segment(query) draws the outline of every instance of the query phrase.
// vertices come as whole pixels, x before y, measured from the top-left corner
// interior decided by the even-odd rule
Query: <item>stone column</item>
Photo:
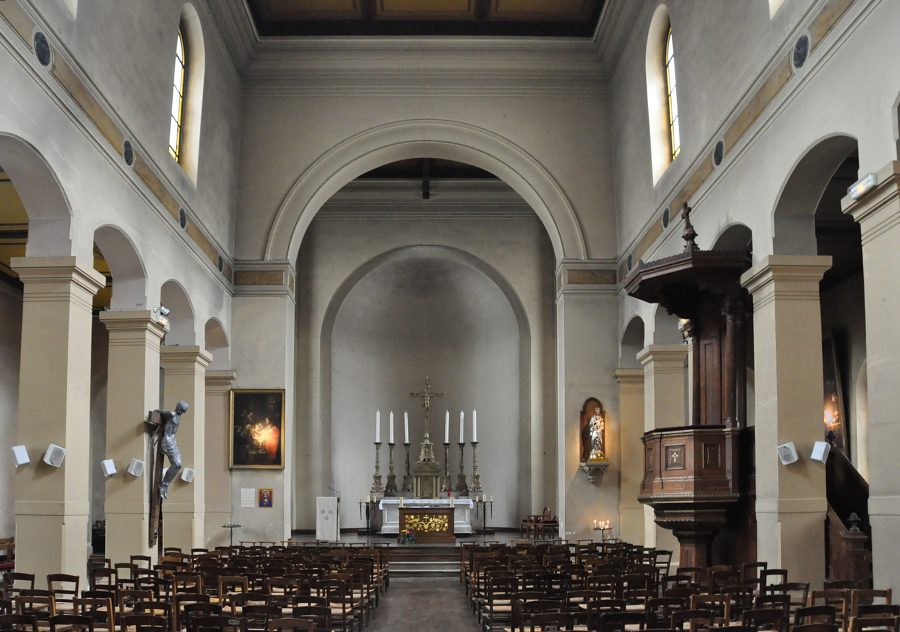
[[[819,282],[831,263],[831,257],[774,255],[764,259],[741,277],[741,283],[751,293],[753,300],[756,420],[755,428],[756,504],[758,532],[757,557],[771,568],[787,568],[790,576],[820,586],[825,577],[824,524],[826,509],[825,467],[808,459],[813,443],[823,438],[823,374]],[[787,466],[780,465],[777,455],[777,445],[793,440],[800,455],[800,461]]]
[[[206,417],[205,486],[205,547],[211,549],[217,546],[227,546],[229,542],[229,532],[221,526],[231,522],[231,473],[229,467],[229,440],[230,390],[235,378],[235,372],[230,370],[206,371]]]
[[[644,507],[637,499],[643,475],[643,448],[641,437],[644,431],[644,373],[642,369],[632,369],[618,368],[614,373],[618,386],[618,392],[620,427],[620,455],[621,459],[619,512],[620,526],[619,534],[622,539],[635,544],[642,544],[644,540]]]
[[[106,458],[114,460],[119,473],[106,481],[106,555],[114,562],[127,562],[132,554],[152,555],[156,551],[148,546],[149,525],[150,471],[148,466],[143,476],[134,478],[125,471],[132,458],[143,460],[149,465],[148,434],[144,426],[148,411],[157,408],[159,400],[159,364],[161,339],[168,330],[168,323],[150,311],[108,311],[100,313],[100,319],[109,333],[107,404]]]
[[[644,430],[687,425],[686,413],[687,409],[687,361],[690,348],[685,344],[665,345],[653,344],[638,352],[637,359],[643,368],[644,378]],[[673,562],[679,559],[680,550],[677,540],[671,531],[660,527],[654,523],[655,513],[650,506],[644,505],[645,546],[655,546],[661,549],[673,551]]]
[[[17,435],[14,443],[26,445],[32,462],[17,469],[15,476],[14,507],[16,518],[17,567],[43,578],[49,573],[61,572],[85,577],[89,538],[89,468],[100,466],[89,462],[92,298],[105,284],[105,278],[93,269],[84,267],[73,257],[16,257],[10,263],[24,285]],[[67,448],[64,464],[58,470],[41,461],[50,442]]]
[[[896,545],[900,532],[900,478],[897,474],[897,448],[900,443],[900,390],[896,387],[900,372],[900,330],[896,321],[900,310],[900,296],[897,292],[897,271],[900,267],[900,162],[891,162],[877,173],[877,186],[858,201],[845,198],[843,202],[844,212],[851,214],[861,227],[865,297],[868,410],[869,512],[872,535],[873,580],[875,588],[900,586],[900,549]]]
[[[204,516],[205,512],[205,435],[206,369],[212,360],[212,356],[199,346],[164,346],[161,350],[161,366],[164,371],[163,391],[165,409],[173,410],[178,401],[183,400],[190,404],[190,409],[181,418],[180,428],[176,436],[182,456],[183,468],[194,469],[194,479],[189,484],[181,480],[181,473],[171,484],[167,501],[163,501],[163,536],[164,546],[177,546],[187,553],[191,548],[204,546],[205,538]]]

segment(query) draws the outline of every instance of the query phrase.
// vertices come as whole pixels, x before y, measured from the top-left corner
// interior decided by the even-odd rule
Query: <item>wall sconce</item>
[[[57,468],[61,467],[66,454],[66,449],[52,442],[48,447],[44,455],[43,460],[44,462],[52,467]]]
[[[16,445],[11,448],[15,465],[17,468],[23,465],[30,463],[30,459],[26,447],[23,445]]]

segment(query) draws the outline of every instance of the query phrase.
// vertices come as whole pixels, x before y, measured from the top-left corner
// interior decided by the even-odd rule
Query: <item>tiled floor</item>
[[[478,632],[479,628],[469,606],[463,587],[456,578],[435,578],[420,577],[414,578],[392,579],[377,611],[376,618],[367,630],[375,632]]]

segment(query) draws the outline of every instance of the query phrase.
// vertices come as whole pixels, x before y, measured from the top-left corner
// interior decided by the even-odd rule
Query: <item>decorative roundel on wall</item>
[[[123,157],[125,162],[128,166],[132,166],[134,161],[134,152],[133,147],[129,140],[125,140],[123,144]]]
[[[626,270],[629,271],[632,269],[632,262],[633,264],[632,256],[633,255],[629,254],[626,261]]]
[[[41,32],[39,31],[34,34],[33,41],[33,46],[35,54],[40,64],[45,67],[50,65],[51,61],[51,48],[46,36]]]
[[[185,229],[187,225],[187,217],[186,212],[182,207],[179,211],[179,224],[182,229]]]
[[[808,35],[802,35],[795,44],[793,54],[793,66],[798,69],[804,65],[808,57],[810,43]]]
[[[220,272],[222,272],[224,268],[224,261],[221,255],[219,255],[217,261],[217,267]]]
[[[719,166],[724,158],[724,140],[719,140],[716,144],[713,155],[714,166]]]
[[[662,217],[662,224],[663,228],[667,228],[670,222],[670,210],[668,207],[664,209]]]

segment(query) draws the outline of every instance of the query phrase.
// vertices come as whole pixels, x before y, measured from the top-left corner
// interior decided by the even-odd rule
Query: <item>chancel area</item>
[[[673,630],[707,628],[823,632],[900,629],[900,472],[895,454],[900,440],[900,281],[900,2],[880,0],[0,0],[0,630],[159,632],[329,630]]]

